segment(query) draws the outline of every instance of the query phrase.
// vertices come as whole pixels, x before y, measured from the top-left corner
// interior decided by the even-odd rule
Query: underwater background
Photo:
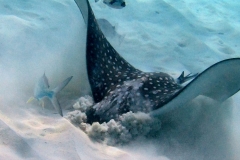
[[[82,116],[67,113],[74,110],[73,106],[79,102],[79,97],[91,95],[86,72],[85,52],[86,34],[86,28],[81,14],[73,0],[50,0],[46,1],[30,0],[0,0],[0,101],[0,159],[40,159],[57,160],[73,159],[90,160],[97,159],[102,160],[131,159],[186,160],[201,159],[218,160],[223,159],[240,160],[240,134],[239,119],[240,109],[239,104],[240,93],[236,94],[223,104],[213,104],[211,100],[205,97],[199,97],[179,111],[174,112],[164,117],[164,122],[152,122],[147,115],[142,114],[126,116],[124,120],[130,128],[136,125],[128,138],[129,133],[121,133],[123,138],[117,141],[113,135],[105,134],[106,125],[99,125],[89,132],[83,132],[77,121]],[[126,0],[126,8],[116,9],[106,5],[101,1],[89,0],[101,28],[109,41],[120,54],[133,66],[144,71],[158,71],[165,72],[176,78],[184,71],[188,73],[199,73],[215,63],[225,59],[239,57],[240,41],[240,2],[236,0],[201,0],[197,1],[189,0]],[[58,95],[65,117],[60,117],[56,112],[50,102],[46,101],[44,110],[37,101],[30,104],[25,103],[33,94],[34,86],[43,73],[47,75],[50,84],[50,88],[54,88],[57,84],[69,76],[74,76],[66,88]],[[135,124],[129,123],[135,120]],[[111,123],[111,127],[117,124]]]

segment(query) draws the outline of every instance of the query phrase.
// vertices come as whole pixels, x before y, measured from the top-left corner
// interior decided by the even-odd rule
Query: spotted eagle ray
[[[161,72],[144,72],[135,68],[130,64],[113,48],[104,35],[98,25],[95,17],[88,0],[75,0],[75,1],[81,12],[87,27],[86,50],[87,71],[93,97],[96,104],[87,112],[88,122],[91,123],[96,121],[101,122],[105,122],[111,119],[118,119],[120,115],[130,111],[135,112],[141,111],[142,112],[148,113],[152,116],[158,116],[184,105],[199,95],[203,95],[211,98],[219,102],[223,102],[238,91],[240,88],[240,59],[238,58],[230,59],[219,62],[213,65],[198,75],[189,75],[185,77],[182,73],[177,82],[168,74]],[[190,78],[195,78],[184,87],[180,84]]]

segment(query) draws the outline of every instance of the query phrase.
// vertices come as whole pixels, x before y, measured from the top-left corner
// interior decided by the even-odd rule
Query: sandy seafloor
[[[36,102],[25,104],[29,97],[33,95],[34,85],[45,71],[52,88],[69,76],[75,76],[67,87],[62,91],[59,97],[65,115],[72,110],[72,106],[79,97],[90,93],[86,75],[85,52],[85,39],[86,29],[81,15],[73,0],[50,0],[46,1],[32,0],[0,0],[0,113],[0,160],[21,160],[25,159],[42,160],[110,160],[124,159],[129,160],[144,160],[148,159],[157,160],[200,160],[204,159],[215,160],[226,159],[236,160],[240,159],[240,138],[239,117],[240,111],[239,102],[240,94],[238,93],[222,105],[212,105],[211,101],[205,97],[200,97],[178,111],[167,116],[165,124],[163,123],[162,130],[154,137],[139,137],[123,145],[110,146],[103,143],[91,141],[85,133],[73,125],[65,118],[60,117],[47,101],[44,109]],[[125,9],[113,9],[103,4],[101,0],[96,3],[92,0],[90,2],[97,18],[103,18],[109,21],[114,27],[105,26],[105,34],[117,51],[128,61],[137,68],[146,71],[158,71],[167,72],[176,78],[183,70],[187,73],[194,73],[202,71],[211,65],[221,60],[240,56],[240,2],[236,0],[197,0],[128,0]]]

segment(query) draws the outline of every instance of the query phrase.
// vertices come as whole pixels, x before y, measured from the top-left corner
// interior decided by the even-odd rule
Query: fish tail
[[[54,95],[53,93],[53,95],[50,99],[54,107],[59,114],[63,117],[62,109],[58,100],[55,93]]]
[[[60,92],[70,81],[73,77],[72,75],[71,77],[69,77],[62,82],[55,88],[52,90],[54,93],[54,95]]]

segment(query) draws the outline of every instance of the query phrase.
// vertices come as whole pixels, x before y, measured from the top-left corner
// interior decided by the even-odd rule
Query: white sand
[[[179,127],[175,130],[165,129],[160,137],[164,139],[151,140],[140,139],[122,147],[112,147],[92,142],[84,132],[74,126],[67,120],[59,116],[48,101],[44,110],[35,101],[31,104],[26,104],[27,99],[33,94],[34,85],[45,71],[49,79],[52,88],[64,79],[73,74],[74,78],[60,96],[60,102],[63,106],[65,115],[76,99],[83,95],[89,94],[89,88],[86,76],[85,57],[85,36],[86,32],[81,15],[73,0],[50,0],[46,1],[32,0],[27,1],[11,0],[1,0],[0,5],[0,87],[0,159],[18,160],[22,159],[61,160],[71,159],[96,160],[136,159],[140,160],[151,159],[163,160],[172,159],[215,159],[240,159],[239,151],[240,147],[239,109],[240,95],[236,94],[232,99],[232,102],[226,103],[223,107],[228,109],[215,110],[217,106],[212,106],[212,110],[208,109],[209,105],[204,98],[191,104],[195,108],[192,112],[187,109],[182,111],[184,116],[174,114]],[[117,50],[131,63],[138,68],[147,71],[166,71],[176,78],[182,71],[191,72],[200,72],[216,62],[228,58],[239,57],[240,29],[239,9],[240,2],[233,0],[229,1],[185,0],[178,1],[172,0],[128,0],[125,9],[118,10],[107,7],[100,1],[96,3],[90,0],[97,18],[106,18],[116,29],[116,36],[109,38]],[[202,105],[206,107],[201,110]],[[185,111],[190,113],[185,115]],[[202,131],[200,135],[198,131]]]

